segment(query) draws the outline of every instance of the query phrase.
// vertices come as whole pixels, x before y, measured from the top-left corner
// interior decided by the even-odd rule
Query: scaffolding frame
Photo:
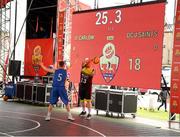
[[[63,52],[64,52],[63,54],[64,60],[69,61],[70,59],[69,57],[68,59],[66,55],[70,56],[70,50],[71,36],[72,20],[71,5],[70,0],[66,0],[67,8],[66,6],[65,13],[65,17],[64,28],[65,26],[64,33],[65,34],[64,37],[65,35],[64,40],[64,48]]]
[[[64,20],[64,39],[63,37],[64,41],[62,49],[62,52],[63,60],[67,62],[70,62],[70,58],[71,42],[71,37],[72,21],[72,11],[71,11],[74,7],[75,11],[78,11],[79,9],[79,0],[65,0],[66,6],[65,10],[64,8],[65,13]],[[57,12],[57,13],[61,11],[62,9],[63,11],[62,7],[59,7],[59,3],[58,1]],[[56,50],[58,47],[58,42],[56,42]],[[56,31],[58,32],[58,26]],[[55,40],[58,41],[58,38]],[[57,52],[56,55],[58,54]],[[58,22],[57,24],[59,24]],[[57,49],[56,51],[58,51]]]
[[[10,49],[10,34],[11,18],[11,2],[10,2],[5,5],[6,6],[1,6],[0,11],[0,96],[4,91],[3,92],[4,83],[8,82],[7,81],[7,75],[6,71],[8,66],[9,54],[11,52]]]

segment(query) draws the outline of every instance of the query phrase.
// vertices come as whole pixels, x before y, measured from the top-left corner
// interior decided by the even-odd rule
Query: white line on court
[[[4,117],[14,119],[20,119],[33,122],[37,124],[37,126],[35,127],[23,130],[14,131],[10,132],[6,132],[9,133],[17,133],[29,131],[36,129],[40,127],[40,123],[37,121],[30,119],[17,117],[5,116],[0,116],[0,117]]]
[[[6,133],[0,132],[0,134],[7,136],[11,137],[15,137]],[[1,136],[2,135],[0,135],[0,136]]]
[[[74,125],[85,128],[94,132],[104,137],[106,137],[104,134],[96,130],[84,125],[73,122],[66,120],[55,118],[51,117],[51,119],[52,119],[64,122],[73,124]],[[28,113],[19,112],[5,111],[4,110],[1,112],[6,112],[19,114],[23,114],[35,116],[42,117],[44,118],[45,117],[40,115]]]

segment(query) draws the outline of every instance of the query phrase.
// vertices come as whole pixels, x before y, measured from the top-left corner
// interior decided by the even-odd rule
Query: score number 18
[[[136,58],[134,59],[130,58],[129,61],[129,68],[132,72],[132,70],[139,71],[140,71],[141,67],[141,62],[140,58]]]

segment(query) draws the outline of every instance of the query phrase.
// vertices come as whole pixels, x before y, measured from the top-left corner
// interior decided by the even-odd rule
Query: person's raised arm
[[[39,64],[45,71],[52,73],[56,72],[55,71],[55,69],[53,68],[48,68],[45,66],[44,65],[42,62]]]

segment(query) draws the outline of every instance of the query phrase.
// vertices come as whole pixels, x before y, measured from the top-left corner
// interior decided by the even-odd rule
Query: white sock
[[[82,109],[83,113],[84,112],[86,111],[84,106]]]
[[[88,114],[91,114],[91,108],[88,108]]]
[[[72,116],[71,112],[68,112],[68,116]]]
[[[49,112],[48,111],[47,116],[51,116],[51,112]]]

